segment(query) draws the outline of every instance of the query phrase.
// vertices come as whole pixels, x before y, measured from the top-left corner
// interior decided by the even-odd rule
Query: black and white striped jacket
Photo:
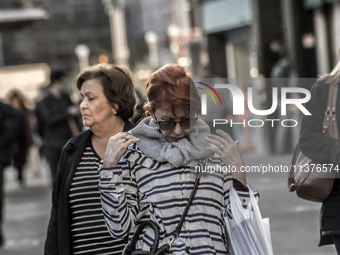
[[[182,215],[193,187],[199,162],[193,161],[183,166],[175,168],[168,163],[160,163],[142,153],[136,144],[132,144],[128,149],[117,166],[108,169],[103,167],[100,171],[100,179],[99,188],[101,192],[101,200],[107,227],[113,237],[121,238],[129,234],[131,239],[141,220],[152,220],[158,224],[160,231],[160,241],[159,246],[170,242],[171,234],[175,229]],[[171,253],[176,254],[227,254],[227,242],[224,218],[227,212],[230,188],[233,184],[244,206],[248,203],[248,188],[232,178],[231,173],[222,172],[202,175],[195,198],[186,218],[179,236],[173,243]],[[147,228],[137,245],[139,249],[147,250],[153,239],[153,232]],[[207,165],[222,165],[221,160],[216,156],[208,159]]]

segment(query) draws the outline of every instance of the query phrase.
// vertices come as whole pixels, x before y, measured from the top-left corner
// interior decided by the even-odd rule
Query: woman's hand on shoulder
[[[112,167],[116,166],[122,156],[125,152],[129,145],[130,145],[139,141],[139,139],[128,132],[121,132],[111,137],[110,138],[107,145],[105,154],[103,162],[103,167],[106,168]]]
[[[226,166],[230,165],[236,167],[237,171],[232,173],[234,178],[238,180],[246,186],[246,178],[245,173],[241,172],[241,168],[244,164],[240,152],[238,148],[238,141],[234,141],[229,134],[221,130],[216,130],[217,135],[211,134],[205,140],[211,144],[208,147],[209,150],[216,153],[221,159]]]

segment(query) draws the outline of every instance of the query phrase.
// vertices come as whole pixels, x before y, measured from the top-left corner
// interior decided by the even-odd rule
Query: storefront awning
[[[7,30],[11,29],[20,28],[31,24],[35,22],[48,19],[49,16],[46,10],[40,9],[34,8],[36,9],[0,9],[0,31],[3,30]]]
[[[49,84],[50,74],[50,68],[47,64],[43,63],[38,63],[34,64],[19,65],[13,66],[0,67],[0,99],[5,99],[9,91],[13,89],[17,89],[21,91],[29,100],[33,101],[37,99],[40,95],[41,89]]]

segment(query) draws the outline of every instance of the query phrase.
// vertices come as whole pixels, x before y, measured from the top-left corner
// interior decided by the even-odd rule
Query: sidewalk
[[[35,174],[27,168],[25,172],[26,182],[24,187],[20,186],[16,179],[16,173],[14,168],[7,168],[5,172],[5,216],[3,228],[4,228],[5,245],[0,250],[0,255],[34,255],[43,254],[43,247],[45,240],[47,227],[51,205],[51,187],[49,173],[49,169],[45,161],[42,161],[39,167],[39,172]]]
[[[25,180],[24,188],[28,188],[46,186],[50,186],[50,175],[49,171],[50,171],[47,163],[45,159],[43,159],[36,165],[36,169],[32,170],[27,168],[24,170],[24,174]],[[16,171],[13,167],[8,167],[5,171],[5,188],[6,192],[9,192],[22,188],[19,183],[16,179]]]
[[[336,254],[334,246],[328,246],[318,247],[319,235],[319,213],[321,204],[307,201],[300,198],[293,192],[289,192],[287,183],[288,173],[267,173],[265,174],[248,174],[248,183],[250,187],[257,190],[260,194],[259,206],[263,217],[269,217],[273,249],[275,255],[325,255]],[[252,153],[242,155],[246,165],[264,166],[275,165],[290,166],[291,154],[260,155]]]

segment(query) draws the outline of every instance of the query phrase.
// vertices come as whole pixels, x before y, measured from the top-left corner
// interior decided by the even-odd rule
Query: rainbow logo
[[[223,106],[222,101],[219,95],[215,89],[211,86],[207,84],[200,82],[196,82],[208,88],[215,94],[219,101],[221,105],[222,106]],[[217,106],[217,103],[213,95],[209,90],[204,88],[198,87],[198,89],[200,89],[207,93],[213,100],[216,106]]]

